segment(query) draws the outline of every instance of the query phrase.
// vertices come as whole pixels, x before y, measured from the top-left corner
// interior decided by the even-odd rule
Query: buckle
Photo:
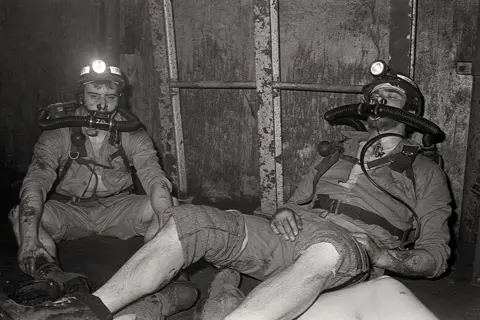
[[[330,199],[330,203],[328,209],[329,212],[334,214],[338,214],[338,209],[340,202],[340,200],[336,199]]]
[[[419,151],[419,149],[417,146],[405,145],[404,145],[402,149],[401,153],[406,156],[412,158],[416,157]]]
[[[72,159],[73,160],[77,160],[79,157],[79,152],[70,152],[69,156],[71,160]]]

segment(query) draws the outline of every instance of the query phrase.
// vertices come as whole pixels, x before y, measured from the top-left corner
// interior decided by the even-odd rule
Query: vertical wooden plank
[[[473,75],[472,100],[470,112],[470,121],[468,135],[468,140],[465,171],[469,173],[465,176],[463,195],[464,198],[461,217],[459,246],[460,263],[468,265],[473,261],[473,270],[471,278],[471,283],[480,287],[480,221],[479,217],[480,207],[480,193],[479,195],[480,184],[480,147],[479,143],[480,139],[480,128],[478,125],[480,117],[480,40],[480,8],[477,12],[476,28],[475,37],[472,30],[472,38],[476,38],[476,44],[473,53],[469,50],[472,54]],[[469,48],[464,45],[459,48]],[[472,225],[476,222],[476,228]]]
[[[259,164],[261,199],[261,211],[267,214],[273,214],[276,210],[276,185],[275,162],[275,135],[273,101],[273,89],[272,52],[271,29],[270,6],[269,0],[256,0],[254,9],[255,17],[255,54],[257,97],[258,112],[257,120],[259,140],[258,144],[260,153]]]
[[[179,185],[175,136],[174,115],[170,89],[168,85],[169,75],[169,69],[167,55],[167,46],[164,13],[162,0],[140,0],[133,3],[127,0],[122,6],[123,10],[121,16],[123,32],[121,62],[122,68],[126,73],[132,85],[132,94],[131,101],[132,109],[139,117],[153,138],[161,160],[164,170],[173,183],[176,194],[183,190]]]
[[[346,1],[296,1],[298,2],[280,1],[281,60],[282,80],[290,82],[300,82],[341,85],[362,85],[371,80],[368,70],[370,62],[378,58],[388,61],[390,53],[390,9],[388,0]],[[316,144],[322,140],[339,139],[341,130],[351,130],[345,127],[332,127],[322,119],[326,111],[341,105],[360,101],[362,96],[354,94],[283,91],[282,96],[282,105],[284,160],[284,178],[285,200],[291,195],[316,154]]]
[[[172,132],[174,140],[170,143],[175,145],[176,167],[174,178],[177,182],[180,194],[187,194],[187,183],[185,157],[183,135],[183,126],[180,105],[180,93],[178,88],[170,88],[173,124],[174,131]],[[174,81],[178,80],[177,62],[176,41],[174,26],[174,18],[172,4],[172,0],[164,0],[163,5],[166,40],[166,51],[167,55],[169,80]]]
[[[275,160],[276,204],[278,208],[284,205],[283,168],[283,151],[282,128],[282,116],[281,93],[279,89],[272,89],[272,97],[274,121],[274,141],[275,146],[274,155]],[[279,0],[270,0],[271,33],[272,61],[272,72],[273,82],[281,82],[280,57],[280,47],[279,12]]]
[[[480,110],[480,44],[478,44],[474,61],[474,73],[472,101],[472,107],[470,115],[471,123],[469,133],[469,139],[470,143],[468,147],[468,151],[469,158],[467,162],[467,169],[469,173],[471,173],[475,180],[471,179],[468,181],[478,185],[480,184],[480,156],[478,142],[480,138],[480,129],[477,121],[480,117],[479,108]],[[471,219],[474,217],[478,220],[480,205],[480,195],[472,192],[472,185],[465,183],[465,187],[464,194],[467,194],[466,200],[469,200],[468,204],[471,205],[467,209],[472,209],[474,204],[476,211],[474,212],[464,210],[465,216],[463,220]],[[471,230],[472,233],[476,232],[475,251],[473,259],[473,271],[471,281],[474,285],[480,286],[480,239],[479,235],[480,227],[480,222],[477,222],[477,230]],[[462,249],[467,252],[468,247]],[[475,236],[471,233],[470,237]],[[466,217],[468,213],[470,216]]]
[[[447,138],[439,147],[445,163],[445,171],[449,179],[454,199],[454,212],[450,222],[453,231],[458,235],[458,225],[462,204],[462,190],[464,184],[468,129],[470,115],[472,84],[472,76],[459,75],[455,71],[455,65],[458,56],[467,54],[462,52],[474,33],[476,23],[475,16],[472,12],[478,12],[478,1],[463,1],[457,2],[445,0],[438,1],[428,0],[419,1],[418,16],[417,52],[415,78],[425,97],[426,102],[425,117],[439,125],[446,132]],[[461,232],[461,237],[465,237],[470,243],[475,242],[475,236],[471,234],[476,227],[478,212],[472,212],[465,221],[468,228]],[[454,255],[456,247],[454,237],[452,241]],[[462,215],[470,204],[467,203]]]

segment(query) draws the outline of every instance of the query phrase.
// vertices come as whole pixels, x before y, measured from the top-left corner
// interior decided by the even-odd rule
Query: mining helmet
[[[361,89],[363,93],[366,101],[370,101],[370,94],[380,87],[385,87],[390,86],[402,90],[406,96],[406,101],[404,109],[408,111],[412,111],[419,116],[423,116],[424,108],[424,98],[417,84],[408,76],[400,72],[396,72],[388,67],[388,66],[383,60],[375,60],[370,67],[370,74],[375,78],[372,82]]]
[[[109,81],[115,83],[119,86],[119,90],[123,89],[125,85],[125,79],[119,67],[108,65],[102,60],[95,60],[89,65],[82,68],[80,74],[77,84],[79,87],[84,85],[90,82],[97,81]]]

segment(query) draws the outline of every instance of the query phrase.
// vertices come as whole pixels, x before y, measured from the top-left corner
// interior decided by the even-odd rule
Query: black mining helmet
[[[366,101],[370,101],[370,95],[375,88],[382,84],[387,84],[401,89],[406,93],[407,99],[404,109],[408,111],[412,111],[419,116],[423,116],[424,108],[424,98],[418,86],[411,78],[404,74],[390,69],[386,63],[382,60],[375,60],[370,67],[370,74],[375,78],[372,82],[361,89],[363,93]]]
[[[91,65],[86,66],[82,68],[77,84],[78,87],[81,87],[90,82],[95,81],[109,81],[115,83],[119,86],[119,91],[123,91],[125,84],[125,79],[119,67],[111,66],[107,65],[104,61],[100,60],[94,60]]]

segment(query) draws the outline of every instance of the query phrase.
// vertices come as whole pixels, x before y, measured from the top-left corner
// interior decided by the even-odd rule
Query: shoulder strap
[[[332,150],[328,156],[324,157],[321,161],[315,168],[317,171],[315,176],[313,180],[312,191],[310,195],[306,199],[297,201],[297,205],[303,205],[311,202],[316,194],[316,187],[320,179],[325,173],[328,170],[336,163],[338,162],[341,156],[344,152],[343,146],[339,143],[335,144],[337,145],[332,146]]]
[[[61,181],[66,175],[74,160],[87,156],[87,154],[85,146],[85,142],[86,138],[83,134],[81,127],[70,127],[70,137],[71,145],[68,158],[62,170],[58,176],[57,183]]]
[[[121,143],[117,145],[118,150],[112,154],[108,157],[108,160],[111,161],[117,157],[121,157],[123,161],[125,167],[129,173],[131,173],[130,164],[130,163],[127,156],[122,144]]]

